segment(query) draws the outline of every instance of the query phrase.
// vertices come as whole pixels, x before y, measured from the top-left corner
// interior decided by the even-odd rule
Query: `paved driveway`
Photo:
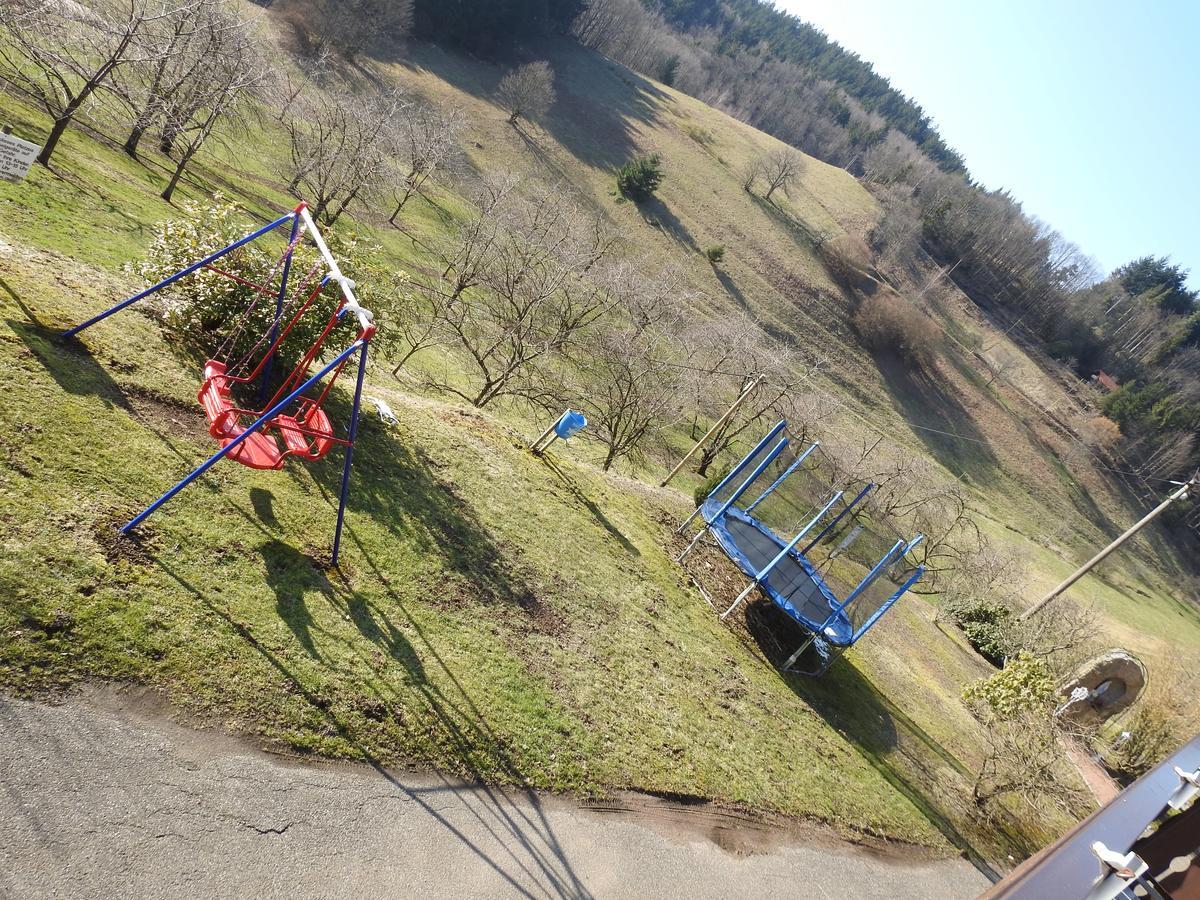
[[[618,800],[609,812],[530,792],[463,786],[428,775],[393,774],[362,766],[307,766],[277,759],[218,734],[193,731],[101,692],[50,705],[0,699],[0,897],[31,897],[593,897],[968,898],[989,885],[983,876],[962,860],[904,862],[838,843],[831,838],[772,834],[717,810]]]

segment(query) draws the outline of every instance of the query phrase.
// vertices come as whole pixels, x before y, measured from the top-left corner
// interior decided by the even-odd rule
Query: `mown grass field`
[[[53,173],[38,169],[21,185],[0,184],[0,386],[0,487],[6,551],[0,563],[0,684],[31,693],[93,677],[146,682],[211,721],[302,752],[436,767],[471,777],[575,792],[627,787],[711,798],[826,822],[846,832],[969,851],[994,859],[1032,849],[1069,824],[1063,815],[1021,813],[1006,832],[982,825],[966,800],[983,737],[958,694],[989,668],[935,622],[931,602],[911,596],[821,682],[780,676],[745,629],[724,627],[671,560],[671,526],[686,514],[693,480],[662,490],[647,486],[666,461],[652,456],[644,469],[603,476],[585,440],[539,461],[521,449],[535,424],[519,409],[479,412],[403,390],[378,360],[366,394],[387,399],[402,421],[393,429],[371,419],[359,445],[342,572],[325,569],[341,460],[265,474],[223,464],[156,516],[136,542],[116,540],[113,529],[213,450],[194,399],[200,373],[168,347],[151,319],[130,312],[63,344],[54,333],[138,287],[122,267],[142,253],[154,222],[178,213],[156,197],[165,176],[153,156],[139,164],[80,132],[68,133]],[[670,260],[685,266],[710,316],[739,307],[830,360],[813,385],[847,406],[828,425],[850,439],[882,428],[900,451],[926,454],[969,480],[985,529],[1030,558],[1038,585],[1053,583],[1132,510],[1092,471],[1059,465],[1023,409],[955,357],[942,361],[943,380],[916,379],[861,352],[848,328],[845,301],[820,264],[809,234],[867,231],[878,213],[872,198],[847,173],[811,160],[801,187],[772,207],[743,192],[735,172],[768,138],[699,103],[576,48],[550,48],[561,96],[545,126],[514,130],[488,98],[503,69],[417,45],[398,61],[371,64],[381,76],[468,114],[467,159],[475,173],[510,170],[559,186],[613,221],[651,265]],[[1124,566],[1131,553],[1080,586],[1102,606],[1112,638],[1150,655],[1200,646],[1200,618],[1161,563]],[[220,188],[261,219],[293,204],[281,190],[284,153],[269,115],[258,134],[213,148],[179,196],[203,197]],[[463,197],[447,186],[405,211],[406,234],[365,213],[338,226],[369,231],[405,269],[424,265],[422,246],[451,228]],[[611,168],[636,149],[662,152],[670,173],[657,203],[640,209],[612,198]],[[0,94],[0,116],[34,138],[45,123],[14,99]],[[1083,478],[1111,518],[1097,525],[1070,482]],[[974,438],[969,443],[906,427],[906,419]],[[718,242],[730,249],[718,270],[699,251]],[[1070,527],[1045,540],[1050,522]]]

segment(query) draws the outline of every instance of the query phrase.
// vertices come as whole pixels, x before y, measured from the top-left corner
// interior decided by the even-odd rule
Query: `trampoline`
[[[857,642],[922,576],[924,568],[908,564],[907,555],[922,539],[920,534],[906,541],[871,503],[874,484],[857,484],[840,473],[815,442],[799,453],[800,442],[786,432],[786,422],[780,422],[722,479],[678,530],[682,531],[699,516],[703,526],[679,557],[681,563],[706,534],[750,580],[748,585],[720,618],[725,619],[756,589],[800,627],[808,637],[781,668],[816,675],[824,673],[840,653]],[[806,669],[796,667],[803,654],[812,647],[817,665]],[[837,584],[854,586],[839,592]]]

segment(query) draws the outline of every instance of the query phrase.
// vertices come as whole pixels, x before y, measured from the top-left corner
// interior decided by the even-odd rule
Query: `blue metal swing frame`
[[[280,288],[276,295],[276,311],[269,337],[272,345],[277,337],[285,301],[292,260],[300,228],[306,228],[322,255],[329,270],[325,280],[337,280],[343,297],[343,313],[353,311],[363,326],[370,328],[318,372],[261,415],[240,434],[185,476],[165,493],[118,530],[127,536],[156,511],[286,409],[309,389],[322,381],[357,353],[359,357],[350,423],[348,427],[336,522],[331,553],[331,564],[337,567],[350,485],[354,446],[357,436],[370,337],[374,331],[373,316],[359,304],[353,292],[353,282],[343,276],[303,202],[292,211],[100,313],[63,332],[63,339],[73,338],[81,332],[207,266],[238,249],[290,223],[290,236],[282,270]],[[272,358],[267,358],[260,384],[260,396],[265,399],[270,377]]]

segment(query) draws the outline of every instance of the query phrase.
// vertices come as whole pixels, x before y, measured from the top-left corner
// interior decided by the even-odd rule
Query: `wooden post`
[[[659,486],[664,487],[673,479],[696,452],[716,431],[726,423],[755,388],[766,378],[765,374],[757,374],[750,384],[725,413],[709,430],[684,456]]]
[[[1025,621],[1042,609],[1045,605],[1068,589],[1092,569],[1168,508],[1174,501],[1185,498],[1189,490],[1198,478],[1194,476],[1143,518],[1106,547],[1045,596],[1021,614],[1018,621]]]

